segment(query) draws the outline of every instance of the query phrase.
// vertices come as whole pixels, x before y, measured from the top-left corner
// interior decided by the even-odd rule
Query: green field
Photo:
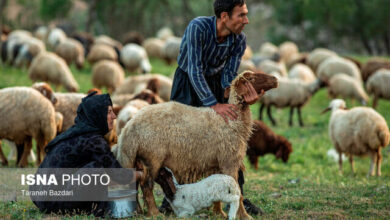
[[[328,106],[330,100],[325,89],[320,89],[302,110],[305,127],[298,127],[297,115],[294,115],[294,127],[288,127],[288,119],[289,109],[273,110],[273,115],[279,125],[272,128],[275,132],[284,136],[289,139],[293,146],[294,151],[290,156],[289,162],[285,164],[272,155],[268,155],[259,159],[259,169],[255,170],[250,167],[246,159],[245,163],[247,164],[245,191],[245,197],[261,207],[265,213],[263,216],[252,216],[256,218],[278,219],[390,219],[390,147],[383,149],[382,177],[366,177],[369,168],[370,158],[355,158],[356,173],[352,174],[348,161],[344,162],[343,170],[345,174],[339,174],[338,165],[335,161],[327,157],[326,152],[333,147],[328,136],[328,124],[330,113],[322,115],[319,113]],[[0,219],[29,219],[50,217],[40,213],[31,202],[2,202],[0,206]],[[23,70],[1,66],[0,71],[0,88],[12,86],[28,86],[32,84],[27,75],[27,70]],[[86,92],[92,87],[90,79],[90,66],[80,72],[72,66],[72,71],[81,88],[81,92]],[[152,60],[153,72],[169,75],[175,70],[175,66],[168,66],[158,60]],[[390,123],[390,101],[380,100],[377,111]],[[155,194],[158,204],[162,201],[162,191],[157,188]],[[259,104],[252,105],[253,118],[257,119]],[[77,216],[66,218],[75,219],[93,218],[92,216]],[[351,101],[347,100],[347,107],[353,107]],[[3,146],[4,152],[8,152],[7,146]],[[213,218],[212,213],[203,210]],[[265,122],[270,125],[269,121],[266,117]],[[15,162],[11,161],[11,166],[15,166]],[[63,218],[63,216],[51,216],[54,217]],[[366,61],[365,57],[358,58]],[[163,219],[162,215],[157,219]]]

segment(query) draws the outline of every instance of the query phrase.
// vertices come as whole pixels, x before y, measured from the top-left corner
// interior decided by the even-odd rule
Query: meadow
[[[297,115],[294,115],[294,126],[288,127],[288,121],[289,109],[273,109],[273,116],[278,121],[278,126],[272,126],[268,118],[264,117],[265,122],[278,134],[285,136],[293,144],[293,151],[287,164],[275,159],[274,155],[267,155],[259,159],[259,170],[254,170],[245,159],[246,169],[244,191],[246,197],[259,206],[265,213],[261,216],[252,216],[257,219],[263,218],[268,219],[388,219],[390,215],[390,147],[383,149],[382,177],[366,177],[371,159],[354,157],[356,173],[352,173],[348,160],[344,161],[343,174],[339,173],[338,164],[331,158],[327,157],[327,151],[333,147],[328,134],[328,125],[330,113],[320,114],[322,110],[326,108],[331,100],[328,96],[326,89],[320,89],[302,110],[305,127],[299,127]],[[43,214],[30,202],[0,202],[0,219],[39,219],[44,218],[63,219],[93,219],[93,216],[52,216]],[[18,69],[10,67],[0,66],[0,88],[15,86],[29,86],[33,84],[28,77],[26,69]],[[81,88],[79,92],[85,92],[92,88],[90,77],[90,66],[86,66],[81,72],[72,66],[72,71]],[[176,65],[168,66],[160,60],[152,60],[153,72],[168,75],[173,73]],[[387,121],[390,126],[390,101],[380,100],[377,110]],[[155,187],[155,193],[157,204],[161,203],[163,195],[159,187]],[[258,118],[259,103],[251,107],[254,119]],[[202,214],[194,217],[204,217],[206,212],[209,218],[219,218],[212,215],[211,211],[205,210]],[[360,103],[347,100],[347,107],[356,106]],[[160,215],[156,219],[174,218],[174,216],[164,217]],[[7,156],[9,149],[3,144],[3,148]],[[368,57],[355,57],[364,62]],[[10,161],[11,167],[15,167],[15,161]],[[145,218],[145,216],[139,216],[138,218]]]

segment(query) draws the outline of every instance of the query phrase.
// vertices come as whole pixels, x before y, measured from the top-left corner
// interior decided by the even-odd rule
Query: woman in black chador
[[[116,117],[113,111],[111,99],[108,94],[100,95],[95,95],[95,92],[82,99],[82,101],[78,108],[74,126],[73,126],[50,142],[45,149],[47,154],[40,166],[37,173],[43,172],[44,168],[122,168],[112,153],[109,146],[103,136],[113,128],[113,121]],[[103,216],[109,212],[106,201],[91,202],[79,201],[40,201],[32,197],[34,204],[43,212],[47,213],[92,214],[96,216]],[[117,182],[123,184],[131,183],[141,178],[142,172],[132,172],[129,170],[121,169],[119,177],[113,179]],[[39,190],[39,186],[33,186],[29,190]],[[105,186],[105,191],[107,190],[107,186]]]

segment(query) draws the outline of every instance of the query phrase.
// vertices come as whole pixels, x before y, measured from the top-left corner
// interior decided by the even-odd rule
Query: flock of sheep
[[[23,30],[2,33],[1,51],[2,65],[10,65],[28,69],[28,76],[35,84],[30,87],[8,87],[0,90],[0,141],[5,140],[16,148],[18,166],[24,167],[28,164],[27,158],[32,150],[32,138],[37,142],[38,165],[42,159],[45,145],[57,135],[73,125],[77,107],[86,94],[77,93],[79,86],[70,69],[69,64],[82,69],[86,60],[92,65],[91,82],[96,89],[106,88],[111,95],[117,116],[115,127],[106,137],[114,153],[124,167],[134,167],[137,159],[141,158],[148,172],[147,179],[142,186],[150,215],[158,213],[153,197],[153,180],[157,178],[159,170],[164,166],[171,169],[180,183],[191,183],[214,173],[224,173],[236,178],[244,156],[248,155],[250,162],[257,168],[258,156],[271,153],[286,162],[293,148],[291,143],[284,137],[276,134],[261,121],[252,121],[248,106],[241,106],[242,111],[238,121],[227,124],[209,108],[194,108],[169,101],[172,79],[159,74],[150,74],[152,68],[148,57],[160,58],[170,64],[175,61],[179,53],[181,38],[175,37],[170,29],[164,28],[157,33],[157,37],[147,39],[140,44],[130,43],[123,45],[119,41],[103,35],[95,37],[85,33],[68,36],[59,28],[40,27],[34,34]],[[289,125],[293,125],[293,113],[297,111],[300,126],[304,126],[300,110],[320,88],[326,87],[330,97],[355,100],[365,106],[371,94],[374,98],[372,107],[357,107],[347,110],[343,100],[338,99],[331,101],[328,110],[332,111],[329,124],[329,136],[339,156],[340,171],[342,164],[342,154],[349,156],[353,170],[353,157],[367,155],[371,157],[369,175],[373,175],[376,164],[376,175],[381,175],[381,149],[389,145],[390,135],[386,121],[375,109],[380,98],[390,99],[390,61],[374,58],[363,64],[351,58],[342,56],[331,50],[320,48],[303,54],[293,42],[286,42],[278,46],[265,42],[254,55],[249,45],[240,64],[238,77],[232,82],[229,102],[241,105],[240,83],[250,79],[256,90],[269,89],[260,100],[259,120],[263,119],[262,113],[265,107],[273,125],[278,124],[272,116],[272,106],[279,108],[290,108]],[[54,85],[57,92],[59,86],[63,86],[69,93],[54,92],[48,83]],[[9,163],[0,147],[0,158],[4,166]],[[143,73],[139,75],[126,77],[125,71]],[[246,213],[240,205],[238,211],[239,217],[245,217]]]

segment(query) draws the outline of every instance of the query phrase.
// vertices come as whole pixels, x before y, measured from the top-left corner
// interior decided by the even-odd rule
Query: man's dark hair
[[[230,17],[235,6],[237,6],[237,5],[241,7],[242,6],[245,4],[245,0],[215,0],[214,3],[214,11],[217,18],[220,18],[222,12],[227,12],[229,16]]]

